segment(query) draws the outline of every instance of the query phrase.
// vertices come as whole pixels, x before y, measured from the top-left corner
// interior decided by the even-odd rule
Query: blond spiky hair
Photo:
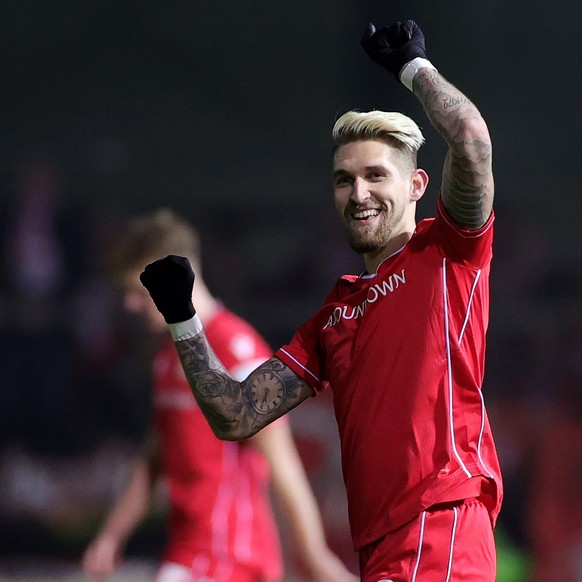
[[[415,154],[424,142],[423,134],[417,124],[410,118],[398,112],[389,112],[374,110],[369,112],[349,111],[341,116],[334,125],[332,135],[336,146],[360,140],[379,140],[398,148],[403,146]]]

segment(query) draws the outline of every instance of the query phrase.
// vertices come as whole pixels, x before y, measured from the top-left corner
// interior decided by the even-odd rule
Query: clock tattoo
[[[280,405],[285,395],[285,386],[281,380],[276,375],[269,371],[264,371],[257,375],[249,386],[252,404],[256,411],[260,414],[266,414],[272,411]]]

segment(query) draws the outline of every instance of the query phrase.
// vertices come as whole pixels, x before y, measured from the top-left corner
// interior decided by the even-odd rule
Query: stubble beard
[[[388,209],[383,207],[380,217],[381,219],[376,227],[350,228],[351,225],[356,223],[346,212],[347,218],[344,218],[344,227],[346,230],[349,244],[352,250],[359,254],[373,253],[382,249],[390,242],[396,225],[401,219],[404,213],[402,208],[398,214],[388,214]]]

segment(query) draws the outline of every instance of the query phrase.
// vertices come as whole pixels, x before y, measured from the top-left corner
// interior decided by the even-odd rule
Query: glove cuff
[[[204,329],[200,318],[196,315],[192,316],[194,317],[182,322],[167,324],[173,339],[176,342],[192,338],[199,334]]]
[[[429,68],[437,71],[436,67],[427,59],[420,57],[416,57],[403,66],[399,74],[400,81],[411,91],[413,91],[413,79],[420,68]]]

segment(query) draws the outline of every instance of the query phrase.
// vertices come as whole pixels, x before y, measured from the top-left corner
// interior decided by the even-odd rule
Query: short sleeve
[[[493,227],[495,217],[493,211],[487,221],[480,229],[474,230],[463,228],[456,224],[444,207],[441,197],[439,197],[437,203],[437,217],[433,224],[433,228],[439,229],[439,241],[445,256],[455,262],[476,268],[482,268],[491,262],[492,257]]]
[[[282,346],[274,355],[292,370],[303,380],[318,393],[322,391],[326,385],[324,381],[325,373],[319,338],[319,331],[322,327],[318,325],[318,319],[317,314],[301,326],[295,334],[289,344]]]

